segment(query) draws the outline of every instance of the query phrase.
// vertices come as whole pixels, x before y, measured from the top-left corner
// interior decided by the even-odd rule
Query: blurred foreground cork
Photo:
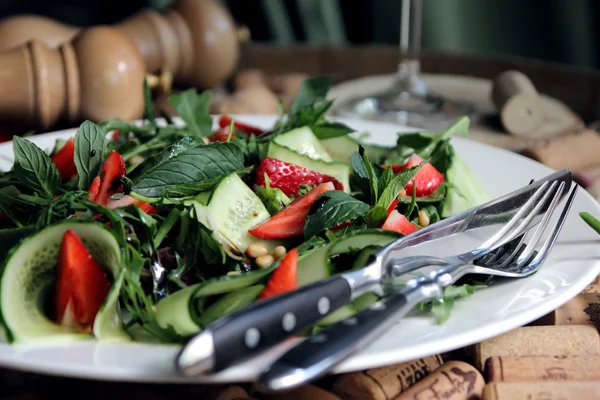
[[[486,360],[491,357],[497,356],[600,356],[600,335],[595,327],[584,325],[576,326],[566,325],[564,326],[527,326],[516,329],[504,334],[474,345],[473,350],[474,365],[478,370],[483,371]]]
[[[483,393],[483,400],[593,400],[600,399],[600,382],[596,381],[587,381],[583,382],[512,382],[492,383],[485,386]]]
[[[600,330],[600,285],[591,285],[578,295],[573,298],[563,305],[530,324],[531,325],[589,325]]]
[[[487,359],[485,366],[485,377],[487,382],[521,382],[544,381],[600,381],[600,356],[583,356],[579,357],[559,356],[522,357],[518,356],[494,356]]]
[[[332,388],[333,392],[345,400],[365,399],[370,400],[388,400],[403,392],[416,383],[420,381],[443,364],[442,356],[436,355],[403,363],[341,375],[335,382]]]

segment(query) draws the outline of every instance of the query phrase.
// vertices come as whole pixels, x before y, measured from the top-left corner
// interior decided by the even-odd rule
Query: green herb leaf
[[[355,130],[342,123],[337,122],[324,121],[311,126],[311,128],[316,137],[321,140],[333,138],[342,136],[346,135],[355,131]]]
[[[383,208],[387,209],[398,195],[403,189],[415,176],[421,168],[425,165],[426,161],[425,160],[417,166],[405,169],[396,175],[387,186],[383,191],[377,205]]]
[[[78,174],[78,186],[80,190],[87,190],[94,178],[98,176],[103,162],[107,154],[107,142],[104,131],[97,125],[90,121],[84,121],[80,126],[76,133],[74,140],[74,160]]]
[[[290,198],[283,193],[280,189],[270,187],[270,182],[267,174],[265,172],[265,187],[257,185],[254,185],[255,189],[257,195],[265,206],[268,212],[272,215],[283,209],[285,207],[291,202]]]
[[[185,122],[190,133],[198,136],[207,137],[211,135],[212,131],[212,117],[210,116],[209,107],[211,94],[208,90],[198,94],[195,87],[169,96],[168,101],[175,109],[178,114]]]
[[[306,219],[304,227],[304,235],[307,239],[323,231],[345,222],[351,221],[368,213],[370,209],[369,205],[357,199],[342,191],[335,190],[325,192],[319,196],[313,205]]]
[[[54,194],[61,181],[60,173],[55,165],[47,154],[37,146],[28,140],[15,136],[13,140],[13,150],[15,159],[14,170],[15,177],[24,185],[39,194],[51,198]]]
[[[580,212],[579,214],[580,216],[584,221],[589,226],[595,231],[599,234],[600,234],[600,220],[597,219],[589,213],[587,212]]]
[[[330,76],[321,76],[304,80],[291,106],[288,118],[292,119],[297,117],[302,109],[311,108],[318,102],[325,100],[326,96],[332,85],[334,79]]]
[[[366,223],[369,228],[375,228],[379,226],[387,217],[387,209],[379,206],[376,206],[370,209],[365,219]]]
[[[144,93],[144,113],[143,118],[147,120],[152,124],[155,124],[155,109],[154,104],[152,100],[152,96],[151,91],[148,85],[147,79],[144,79],[144,83],[143,87]]]
[[[361,191],[369,203],[373,205],[377,203],[380,191],[379,187],[380,187],[379,177],[383,174],[383,170],[381,167],[370,162],[363,147],[359,145],[359,152],[354,152],[351,158],[352,181]]]
[[[196,195],[200,192],[212,189],[225,176],[244,169],[243,155],[241,150],[236,144],[223,142],[197,147],[189,148],[174,156],[156,164],[143,173],[134,183],[131,189],[132,193],[148,198],[160,198],[166,196],[176,198]]]

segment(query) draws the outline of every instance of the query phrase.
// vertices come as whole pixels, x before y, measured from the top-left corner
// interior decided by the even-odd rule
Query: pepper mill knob
[[[19,120],[43,129],[48,129],[58,121],[65,120],[72,124],[87,119],[95,121],[112,118],[120,118],[126,120],[139,119],[143,113],[144,101],[142,88],[145,76],[144,63],[134,45],[119,31],[113,28],[102,26],[80,31],[70,43],[65,43],[55,49],[36,39],[30,40],[25,44],[0,54],[0,85],[7,95],[0,97],[0,122]]]
[[[145,63],[147,73],[166,71],[172,74],[175,82],[202,88],[209,88],[218,84],[228,77],[235,69],[239,60],[240,42],[248,41],[249,31],[237,27],[228,10],[215,0],[180,0],[164,12],[160,13],[153,10],[146,9],[118,23],[114,27],[120,30],[135,44]],[[0,21],[0,51],[12,48],[33,39],[39,39],[54,48],[73,39],[82,28],[65,25],[45,17],[30,15],[19,15]]]

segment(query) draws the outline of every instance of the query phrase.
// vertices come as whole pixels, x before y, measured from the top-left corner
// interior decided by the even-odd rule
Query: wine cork
[[[441,356],[436,355],[399,364],[357,372],[348,373],[341,376],[336,380],[331,390],[344,400],[358,399],[373,400],[388,400],[408,389],[412,385],[420,381],[432,371],[443,365],[443,360]]]
[[[459,361],[449,361],[430,374],[418,383],[414,385],[404,392],[393,398],[395,400],[415,400],[430,399],[461,400],[480,398],[485,383],[482,375],[470,364]]]
[[[592,284],[595,285],[596,285],[600,284],[600,275],[598,276],[597,276],[595,280],[594,280]]]
[[[266,75],[263,70],[257,69],[249,69],[238,72],[234,77],[233,82],[234,88],[237,90],[253,86],[260,86],[267,87],[267,80]]]
[[[340,398],[334,394],[326,391],[316,386],[308,384],[295,389],[278,393],[264,393],[260,398],[264,400],[304,400],[308,399],[313,400],[340,400]]]
[[[598,165],[598,154],[600,154],[600,134],[590,129],[584,129],[566,134],[562,134],[549,140],[543,140],[536,142],[520,153],[553,169],[569,168],[575,172],[583,171]]]
[[[528,326],[519,328],[485,341],[478,343],[473,346],[474,365],[482,372],[484,364],[489,357],[496,356],[591,356],[600,355],[600,336],[594,327],[583,325],[565,325],[563,326]]]
[[[531,324],[532,325],[590,325],[598,329],[600,328],[600,293],[581,293],[560,307]]]
[[[526,136],[534,131],[541,126],[545,118],[543,106],[539,95],[534,85],[526,75],[518,71],[510,70],[502,73],[494,80],[492,90],[492,100],[496,106],[499,112],[501,121],[505,129],[510,133],[516,136]]]
[[[600,294],[600,283],[595,283],[586,287],[582,292],[583,293],[589,293],[596,294]]]
[[[574,382],[551,382],[509,382],[491,383],[485,386],[483,393],[483,400],[591,400],[600,399],[600,382],[596,381]]]
[[[220,105],[220,113],[227,114],[277,114],[279,110],[279,100],[275,93],[266,87],[262,86],[249,86],[234,92],[232,96]]]
[[[227,387],[218,393],[214,400],[243,400],[250,399],[249,394],[242,388],[238,386],[233,385]]]
[[[560,381],[591,381],[596,380],[600,381],[600,356],[576,357],[562,356],[528,357],[508,356],[506,357],[490,357],[486,362],[484,374],[487,382]]]

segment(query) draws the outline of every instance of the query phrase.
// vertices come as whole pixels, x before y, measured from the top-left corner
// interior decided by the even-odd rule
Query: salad
[[[0,176],[0,321],[5,338],[10,343],[80,340],[132,340],[180,343],[221,317],[256,302],[353,268],[360,268],[370,252],[420,228],[489,200],[479,183],[451,146],[450,136],[467,133],[469,121],[465,116],[447,131],[399,133],[396,146],[387,147],[362,144],[351,127],[324,118],[333,101],[326,99],[332,80],[326,76],[305,80],[287,115],[282,113],[270,129],[252,126],[225,115],[214,117],[209,114],[210,91],[187,90],[170,96],[169,101],[180,117],[175,122],[163,110],[155,110],[146,84],[144,120],[139,123],[117,120],[82,123],[73,138],[57,140],[54,148],[46,152],[24,137],[13,137],[14,165]],[[447,288],[443,299],[423,306],[441,321],[447,317],[455,298],[466,296],[480,286],[466,284]],[[379,299],[368,293],[320,321],[313,330],[345,318]]]

